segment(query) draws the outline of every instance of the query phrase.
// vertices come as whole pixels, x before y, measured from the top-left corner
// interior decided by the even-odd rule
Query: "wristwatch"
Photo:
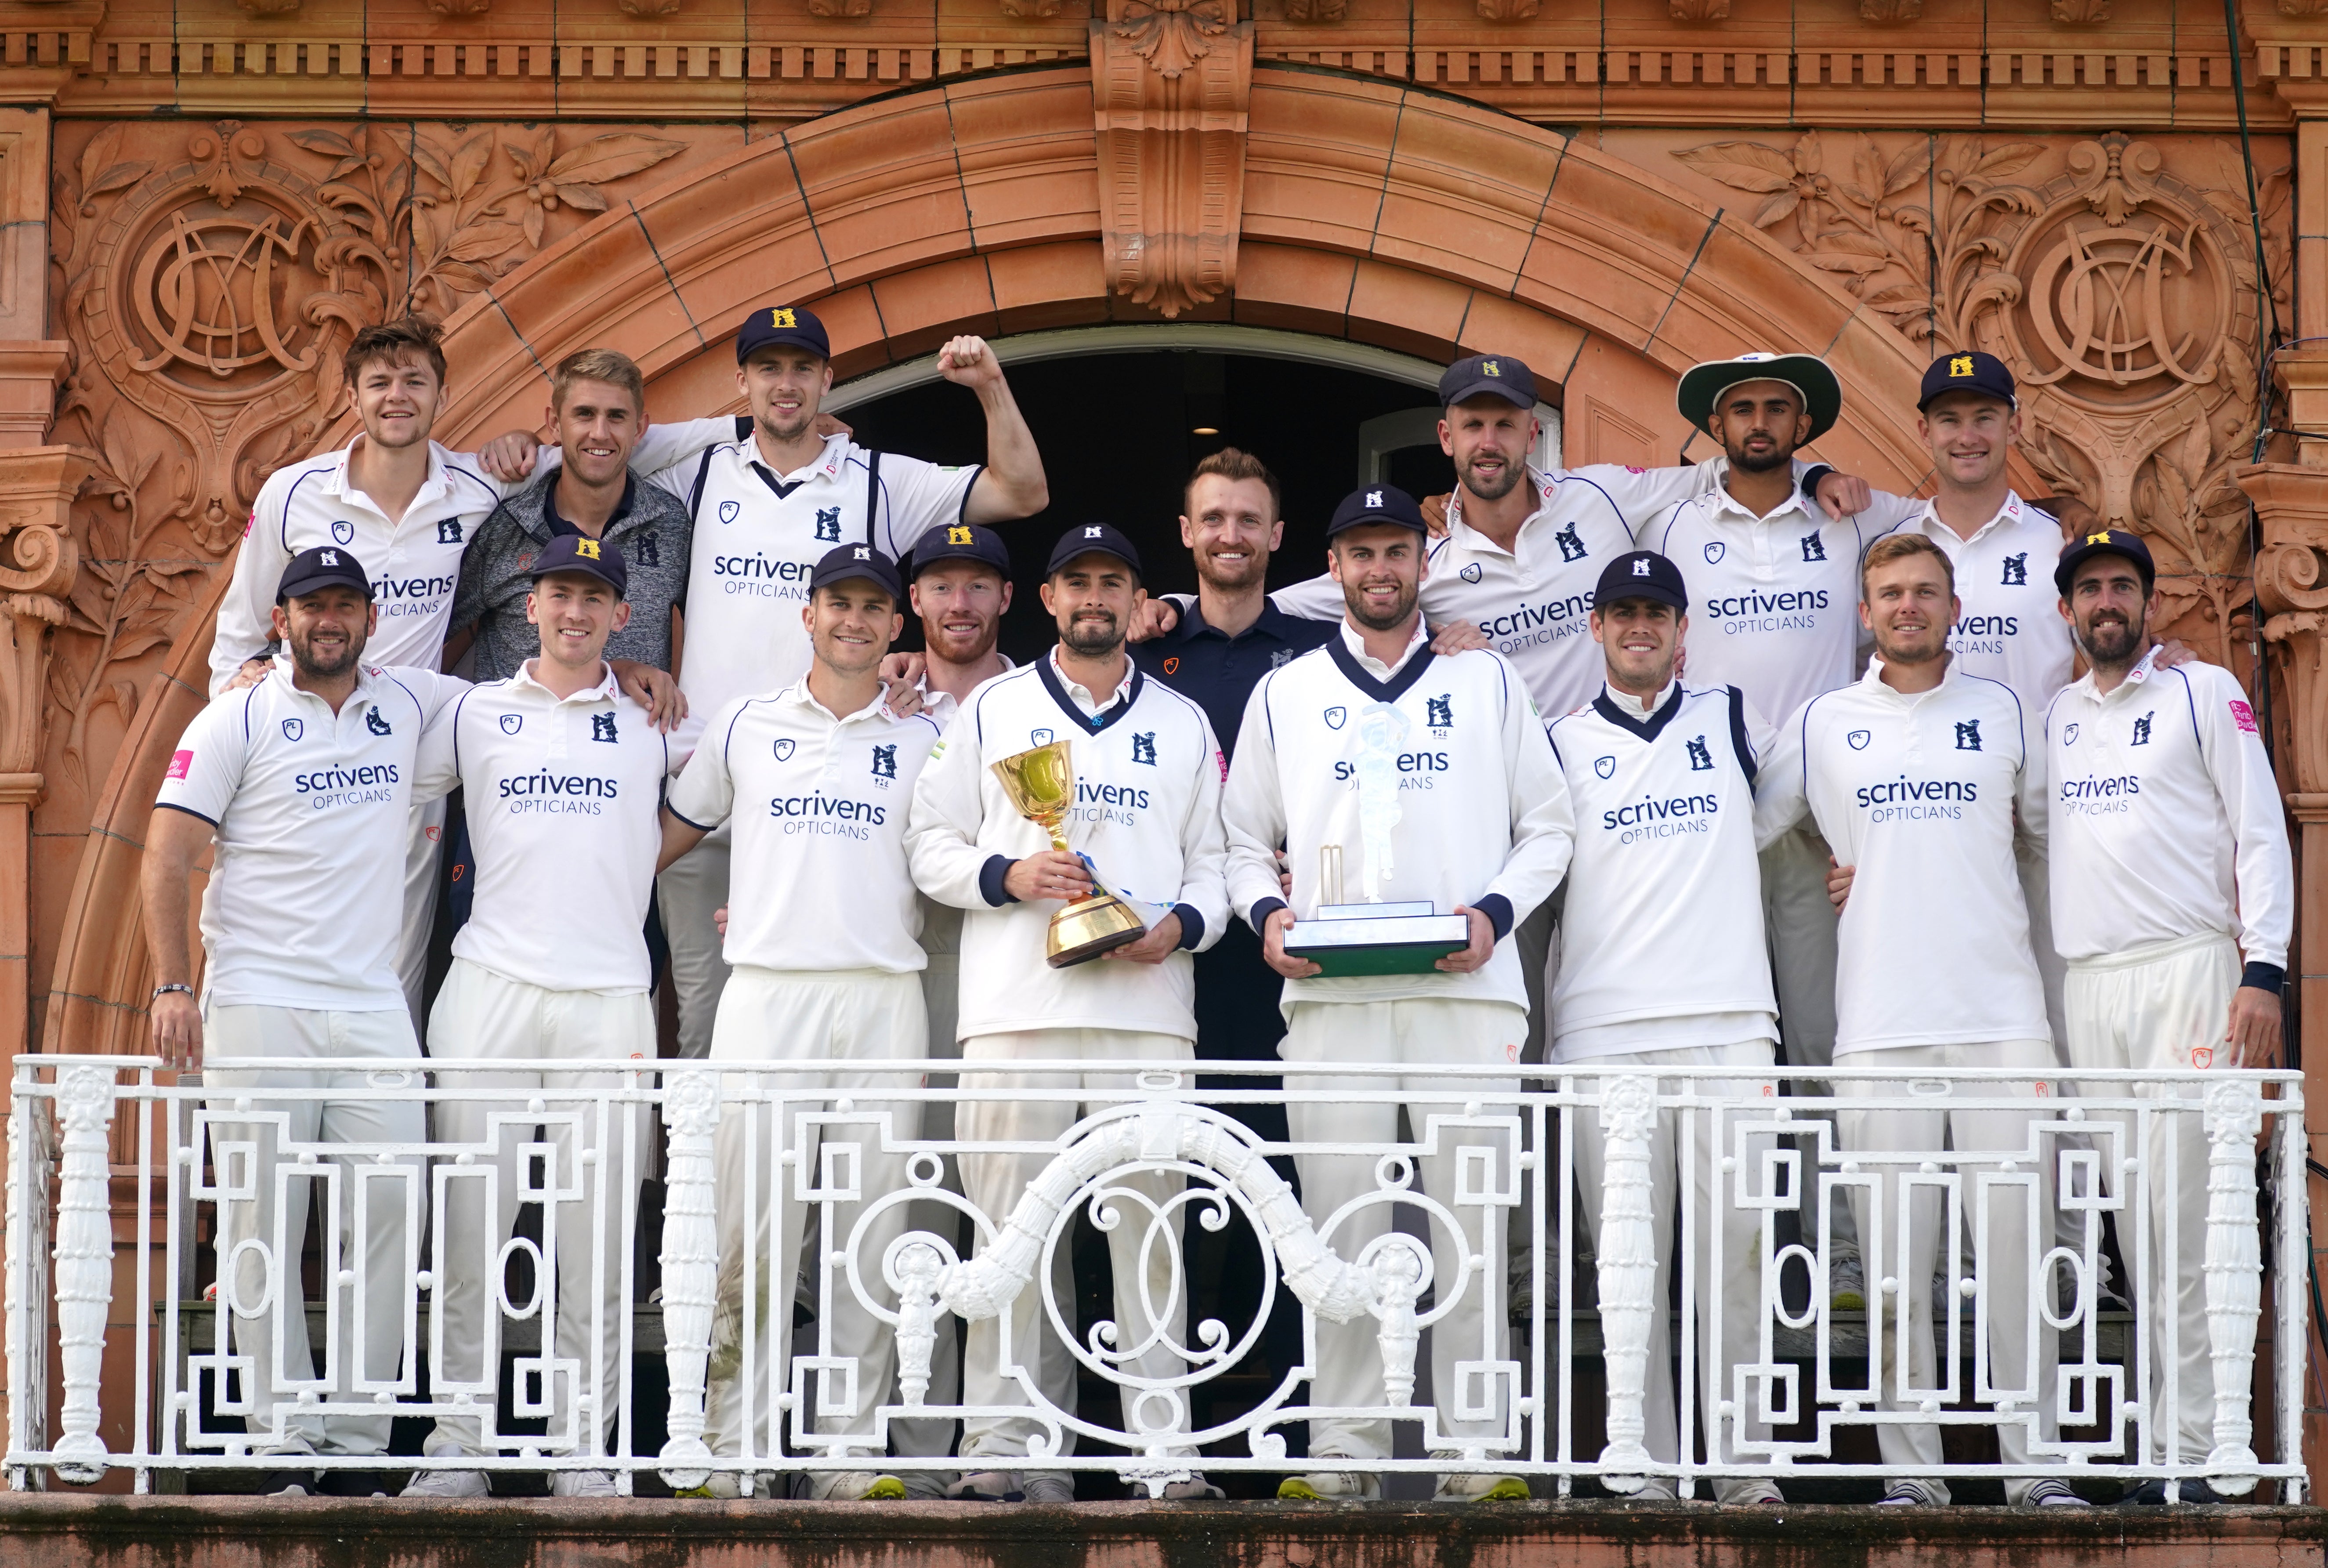
[[[179,982],[169,982],[156,986],[148,1000],[157,1000],[163,995],[174,992],[185,994],[191,997],[194,994],[193,988],[189,984]]]

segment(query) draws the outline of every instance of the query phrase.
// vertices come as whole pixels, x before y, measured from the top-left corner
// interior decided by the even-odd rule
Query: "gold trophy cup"
[[[1075,797],[1075,779],[1067,741],[1058,740],[993,762],[991,769],[1019,814],[1045,829],[1056,851],[1069,852],[1062,826]],[[1051,917],[1047,942],[1047,962],[1052,968],[1064,968],[1095,959],[1112,949],[1135,942],[1145,934],[1146,926],[1131,907],[1100,883],[1094,870],[1093,895],[1068,904]]]

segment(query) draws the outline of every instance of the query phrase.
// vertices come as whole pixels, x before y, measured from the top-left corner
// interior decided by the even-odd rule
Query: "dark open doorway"
[[[1272,588],[1323,570],[1324,526],[1335,505],[1358,481],[1363,422],[1436,404],[1432,389],[1360,371],[1248,353],[1166,351],[1084,355],[1009,363],[1011,385],[1041,447],[1052,498],[1047,512],[1004,527],[1013,552],[1017,592],[1000,639],[1004,653],[1023,662],[1056,640],[1037,594],[1044,561],[1059,531],[1076,523],[1106,520],[1128,530],[1143,553],[1150,593],[1195,589],[1195,578],[1176,527],[1183,484],[1198,458],[1228,444],[1254,452],[1279,475],[1283,492],[1286,539],[1269,572]],[[843,415],[864,445],[948,463],[980,462],[985,450],[983,422],[973,399],[952,385],[934,381],[848,407]],[[1386,478],[1420,497],[1451,488],[1452,467],[1435,446],[1413,446],[1388,454]],[[909,618],[904,647],[920,646],[919,627]]]

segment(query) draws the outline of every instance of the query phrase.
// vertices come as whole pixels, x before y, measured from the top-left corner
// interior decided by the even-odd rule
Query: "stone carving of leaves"
[[[1668,0],[1669,17],[1674,21],[1686,23],[1705,23],[1727,19],[1730,14],[1729,0]]]
[[[2073,25],[2091,25],[2107,23],[2111,18],[2111,0],[2051,0],[2050,15],[2054,23]]]
[[[1347,12],[1347,0],[1286,0],[1285,15],[1288,21],[1299,23],[1339,23],[1345,19]]]
[[[1861,0],[1859,13],[1863,20],[1875,25],[1897,25],[1919,20],[1922,13],[1922,0]]]
[[[1533,20],[1538,15],[1539,0],[1476,0],[1476,13],[1484,20],[1498,23]]]

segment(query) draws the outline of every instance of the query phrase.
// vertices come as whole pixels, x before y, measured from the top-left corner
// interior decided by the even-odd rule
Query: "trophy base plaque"
[[[1112,950],[1135,942],[1146,934],[1147,926],[1128,903],[1111,893],[1103,891],[1066,906],[1052,917],[1047,939],[1047,963],[1056,970],[1094,960]]]
[[[1464,915],[1437,915],[1433,903],[1413,902],[1321,906],[1310,920],[1294,922],[1287,933],[1284,946],[1290,955],[1319,964],[1325,976],[1334,978],[1432,972],[1437,960],[1469,945],[1469,922]]]

